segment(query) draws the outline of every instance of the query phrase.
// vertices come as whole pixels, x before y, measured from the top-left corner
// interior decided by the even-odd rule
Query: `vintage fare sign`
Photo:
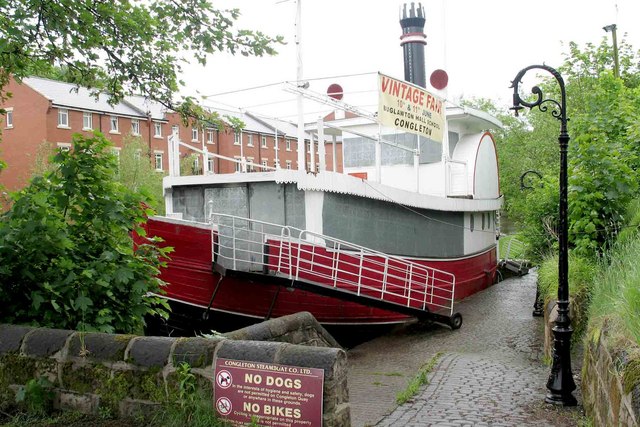
[[[226,359],[216,359],[215,395],[214,404],[219,415],[235,426],[245,426],[255,419],[258,425],[286,427],[305,426],[322,427],[322,411],[324,371],[320,369]]]
[[[427,137],[436,142],[442,142],[445,122],[445,107],[443,101],[420,87],[404,81],[392,78],[383,74],[379,74],[379,94],[378,117],[382,125],[399,129]]]

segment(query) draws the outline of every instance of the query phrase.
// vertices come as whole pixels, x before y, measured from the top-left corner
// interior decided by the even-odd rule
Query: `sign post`
[[[254,421],[263,426],[271,426],[292,427],[299,426],[322,427],[322,412],[324,371],[320,369],[226,359],[217,359],[216,365],[214,406],[219,415],[234,426],[244,426]]]

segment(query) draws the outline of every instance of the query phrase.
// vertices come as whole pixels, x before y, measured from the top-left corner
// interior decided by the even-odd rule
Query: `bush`
[[[152,238],[134,248],[132,231],[145,235],[141,225],[152,211],[143,207],[141,194],[129,190],[115,180],[117,162],[108,140],[97,134],[91,138],[74,135],[72,152],[59,152],[53,159],[54,170],[32,180],[29,186],[13,196],[13,204],[10,210],[0,218],[0,304],[3,308],[0,314],[0,322],[25,323],[47,327],[107,332],[130,333],[141,330],[146,313],[166,316],[166,301],[149,293],[160,293],[164,283],[156,277],[169,250],[156,247]]]

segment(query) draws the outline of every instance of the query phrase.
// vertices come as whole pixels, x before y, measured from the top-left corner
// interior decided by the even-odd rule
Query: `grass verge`
[[[429,383],[427,376],[433,369],[442,355],[443,355],[442,351],[437,353],[430,360],[421,367],[416,377],[411,380],[406,389],[398,393],[396,397],[396,404],[401,405],[409,401],[412,397],[416,395],[420,388],[422,386]]]

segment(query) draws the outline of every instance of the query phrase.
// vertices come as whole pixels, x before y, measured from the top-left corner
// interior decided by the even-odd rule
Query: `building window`
[[[292,168],[292,162],[289,160],[287,160],[286,163],[286,168],[287,170],[291,170]]]
[[[240,145],[241,141],[241,133],[237,132],[235,132],[234,135],[234,145]]]
[[[156,152],[154,153],[155,159],[155,169],[158,171],[162,171],[163,169],[163,153],[161,152]]]
[[[237,156],[234,156],[235,161],[236,159],[235,166],[235,172],[242,172],[242,166],[241,157]]]
[[[292,140],[288,139],[286,141],[286,151],[291,151],[291,141]]]
[[[206,142],[209,144],[214,144],[214,129],[207,129],[206,132]]]
[[[279,168],[279,163],[277,159],[275,160],[274,161],[274,165],[273,165],[275,169]]]
[[[171,135],[174,136],[179,137],[179,125],[172,125],[171,131]]]
[[[194,174],[199,174],[199,167],[200,169],[199,160],[199,156],[194,156],[193,168]]]
[[[247,146],[252,147],[253,145],[253,136],[252,134],[248,134],[247,139],[248,139]]]
[[[113,133],[117,133],[119,132],[119,128],[118,117],[116,116],[110,116],[110,132]]]
[[[311,151],[311,142],[307,143],[306,141],[305,144],[307,153],[310,153]]]
[[[83,130],[91,130],[93,129],[92,118],[92,113],[90,112],[83,112]]]
[[[267,139],[265,135],[262,135],[261,138],[261,147],[263,148],[267,148]]]
[[[69,128],[69,114],[67,109],[59,109],[58,112],[58,127],[61,128]]]
[[[262,163],[263,169],[263,171],[266,171],[268,166],[268,159],[263,159],[261,163]]]
[[[131,134],[134,135],[140,135],[140,124],[138,119],[132,119],[131,122]]]
[[[253,163],[254,159],[253,157],[247,157],[247,172],[255,172],[254,165]]]
[[[162,136],[162,123],[158,122],[154,122],[154,137],[159,138],[163,137]]]
[[[142,153],[140,149],[137,149],[134,153],[134,157],[135,161],[140,161],[142,156]]]
[[[5,111],[5,118],[6,128],[13,128],[13,108],[6,108]]]
[[[61,143],[57,143],[58,150],[63,152],[67,152],[70,151],[71,147],[71,143],[65,143],[59,142]]]
[[[193,143],[198,141],[198,128],[193,128],[191,129],[192,137],[191,139]]]
[[[208,168],[208,172],[209,174],[213,174],[214,172],[214,159],[212,158],[208,158],[207,162]]]

